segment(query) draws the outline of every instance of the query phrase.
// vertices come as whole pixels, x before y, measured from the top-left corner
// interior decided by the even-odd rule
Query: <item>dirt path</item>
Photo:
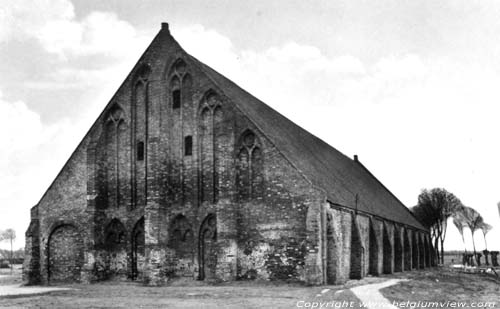
[[[390,279],[390,280],[380,283],[366,285],[355,287],[350,289],[354,294],[366,307],[364,308],[378,308],[391,309],[395,309],[398,307],[393,306],[392,303],[381,294],[380,289],[382,289],[396,284],[402,281],[408,281],[401,279]]]
[[[27,287],[18,284],[14,285],[4,285],[0,286],[0,297],[2,296],[25,295],[36,294],[40,294],[53,291],[71,290],[70,288],[48,287],[38,287],[40,286],[32,287]]]

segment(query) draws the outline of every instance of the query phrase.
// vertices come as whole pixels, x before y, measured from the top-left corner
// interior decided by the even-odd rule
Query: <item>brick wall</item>
[[[26,282],[49,281],[50,265],[68,264],[61,248],[70,248],[66,253],[79,258],[70,278],[85,282],[108,279],[135,279],[154,285],[161,285],[176,277],[211,280],[281,280],[302,281],[314,284],[343,282],[349,278],[361,278],[369,272],[380,273],[385,255],[383,243],[389,242],[391,253],[394,239],[393,228],[364,214],[355,215],[351,209],[330,206],[323,191],[313,186],[282,154],[270,141],[200,68],[198,63],[182,51],[167,31],[163,29],[152,43],[102,113],[37,206],[37,214],[32,214],[32,232],[27,240]]]

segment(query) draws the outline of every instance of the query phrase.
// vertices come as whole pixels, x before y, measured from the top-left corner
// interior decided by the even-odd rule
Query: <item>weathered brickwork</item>
[[[371,252],[371,262],[372,260],[371,269],[371,275],[378,275],[383,273],[384,257],[384,245],[383,236],[384,226],[384,222],[373,217],[371,221],[371,225],[372,237],[369,239],[374,240],[373,249],[378,251],[376,252]]]
[[[403,247],[404,246],[403,241],[403,229],[397,225],[395,225],[394,228],[394,272],[399,272],[403,271],[404,266],[403,261],[404,256]]]
[[[83,264],[83,239],[76,227],[69,225],[59,225],[49,236],[47,252],[47,257],[48,263],[47,270],[48,280],[51,282],[56,282],[81,281],[81,272]]]
[[[266,111],[256,108],[257,114],[251,114],[247,108],[255,99],[186,53],[172,37],[165,23],[161,30],[118,90],[40,201],[32,210],[30,226],[26,234],[26,259],[24,267],[24,280],[27,284],[67,282],[91,282],[101,280],[138,280],[151,285],[163,285],[176,278],[213,281],[244,280],[275,280],[298,281],[314,284],[337,284],[352,279],[431,265],[428,233],[407,213],[410,226],[387,217],[378,217],[376,212],[357,211],[357,205],[344,205],[330,201],[327,193],[278,146],[276,133],[267,131],[254,119]],[[390,199],[396,199],[373,178],[368,183]],[[371,177],[360,164],[358,174]]]
[[[26,243],[25,259],[24,262],[23,280],[27,284],[34,284],[40,282],[40,247],[39,228],[38,211],[38,207],[36,206],[31,209],[31,222],[25,235]]]

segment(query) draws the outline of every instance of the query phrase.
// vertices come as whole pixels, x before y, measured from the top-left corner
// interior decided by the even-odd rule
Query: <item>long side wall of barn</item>
[[[382,218],[358,212],[348,208],[328,203],[324,207],[324,226],[321,237],[323,250],[322,255],[323,284],[343,284],[349,279],[360,279],[368,275],[375,275],[386,274],[430,267],[433,260],[428,233],[414,228],[389,221]]]

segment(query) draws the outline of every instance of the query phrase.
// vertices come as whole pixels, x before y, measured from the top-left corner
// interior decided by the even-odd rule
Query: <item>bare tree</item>
[[[487,246],[486,235],[493,227],[489,224],[485,222],[482,222],[480,228],[482,231],[485,243],[485,250],[487,250]]]
[[[474,252],[474,256],[477,260],[476,250],[474,236],[475,232],[480,229],[484,221],[481,215],[474,209],[470,207],[464,206],[456,215],[460,217],[461,217],[461,219],[470,230],[472,235],[473,248]]]
[[[464,246],[464,250],[466,254],[467,253],[466,242],[465,244],[464,233],[464,227],[465,223],[464,223],[462,218],[456,214],[454,214],[453,217],[453,222],[456,227],[460,233],[461,235]]]
[[[10,241],[10,246],[11,248],[10,253],[10,257],[11,273],[13,268],[12,269],[13,247],[13,243],[16,238],[16,235],[15,230],[11,229],[9,229],[2,231],[0,234],[0,241],[6,241],[4,240]]]
[[[444,241],[446,236],[447,226],[447,220],[456,212],[463,207],[461,201],[453,194],[442,188],[435,188],[430,190],[424,189],[422,191],[418,198],[418,204],[412,210],[417,218],[430,229],[431,234],[431,238],[434,243],[434,248],[436,252],[436,255],[441,262],[444,263]]]

